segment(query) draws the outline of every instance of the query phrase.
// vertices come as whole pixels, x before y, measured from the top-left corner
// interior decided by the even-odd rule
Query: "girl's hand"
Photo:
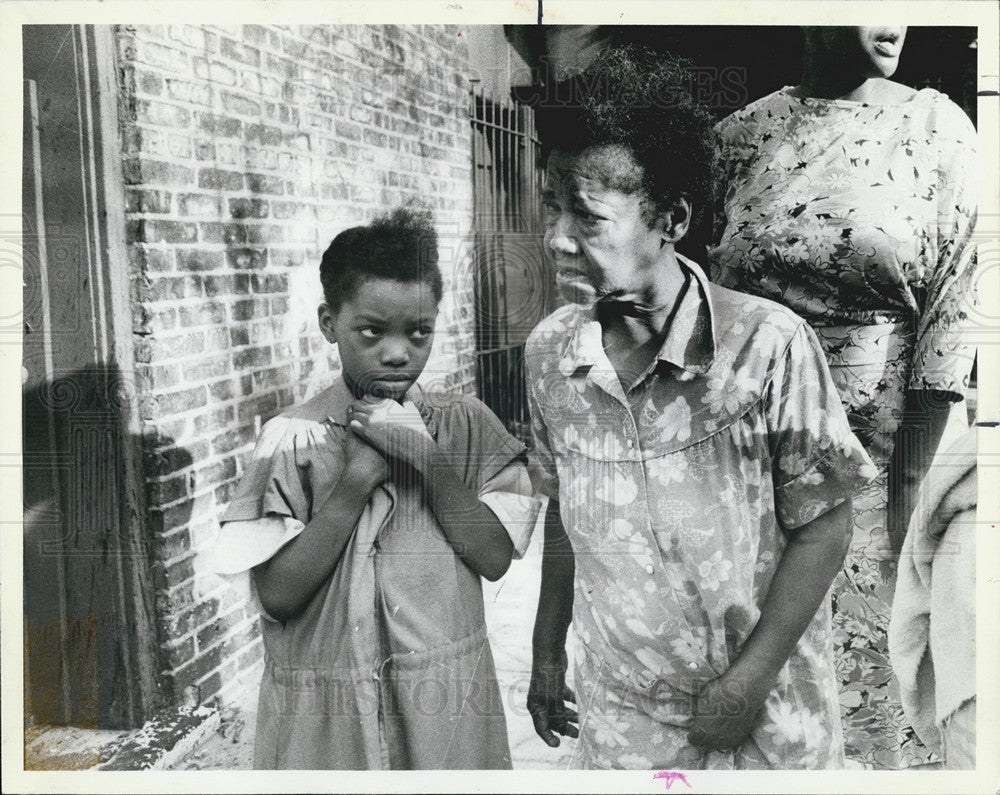
[[[346,436],[344,473],[342,477],[347,486],[369,493],[382,483],[389,479],[390,473],[389,465],[384,455],[357,435],[352,433]]]
[[[354,432],[371,445],[384,453],[421,469],[420,464],[435,444],[416,406],[411,402],[400,404],[393,400],[366,397],[353,403],[348,414],[349,425]]]
[[[753,678],[739,676],[728,672],[722,676],[710,681],[703,686],[695,701],[694,715],[688,734],[688,743],[706,750],[731,750],[740,747],[749,735],[756,723],[770,688]]]

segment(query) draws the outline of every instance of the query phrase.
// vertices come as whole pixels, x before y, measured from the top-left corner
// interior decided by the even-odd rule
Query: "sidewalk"
[[[542,533],[539,525],[524,559],[513,562],[507,574],[497,583],[483,582],[487,624],[496,665],[500,690],[506,708],[513,767],[517,769],[566,769],[575,743],[565,738],[558,749],[549,748],[535,734],[532,722],[524,706],[530,674],[531,633],[539,591]],[[257,686],[249,687],[244,703],[223,710],[221,726],[201,747],[176,764],[170,769],[248,769],[252,767],[252,754],[256,709]]]

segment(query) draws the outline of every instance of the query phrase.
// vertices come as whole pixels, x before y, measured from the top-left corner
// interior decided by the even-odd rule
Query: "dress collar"
[[[666,362],[689,374],[687,378],[705,374],[710,368],[715,358],[715,340],[714,315],[707,277],[698,265],[682,255],[676,254],[677,260],[685,276],[685,281],[665,339],[657,356],[658,360]],[[582,368],[592,367],[603,355],[602,330],[594,306],[581,309],[577,316],[578,321],[558,365],[561,373],[567,377]]]

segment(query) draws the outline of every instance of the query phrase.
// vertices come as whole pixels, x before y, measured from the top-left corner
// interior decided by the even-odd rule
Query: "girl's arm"
[[[300,534],[267,561],[255,567],[253,573],[261,605],[270,616],[284,622],[300,614],[325,581],[329,578],[341,556],[373,491],[388,475],[388,467],[383,455],[350,433],[345,451],[346,461],[343,471],[330,496],[316,512]]]
[[[391,423],[382,420],[378,410],[382,404],[362,401],[354,405],[351,417],[351,428],[361,437],[385,453],[399,459],[417,471],[435,517],[456,554],[476,573],[490,581],[496,581],[507,572],[515,549],[510,537],[499,518],[485,505],[456,472],[455,462],[442,452],[427,432],[419,415],[412,408],[413,416],[407,414],[407,409],[396,404],[392,407],[396,416]]]
[[[847,551],[851,532],[852,502],[848,499],[795,531],[784,551],[761,609],[760,617],[739,655],[722,676],[709,682],[699,695],[688,739],[694,745],[715,749],[731,749],[741,745],[755,724],[757,716],[780,671],[813,618],[841,567]]]

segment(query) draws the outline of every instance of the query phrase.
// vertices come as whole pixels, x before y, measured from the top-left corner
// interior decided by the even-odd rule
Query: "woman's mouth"
[[[901,37],[899,33],[895,32],[880,32],[875,38],[873,48],[876,52],[883,57],[890,58],[897,58],[900,52],[900,43]]]

